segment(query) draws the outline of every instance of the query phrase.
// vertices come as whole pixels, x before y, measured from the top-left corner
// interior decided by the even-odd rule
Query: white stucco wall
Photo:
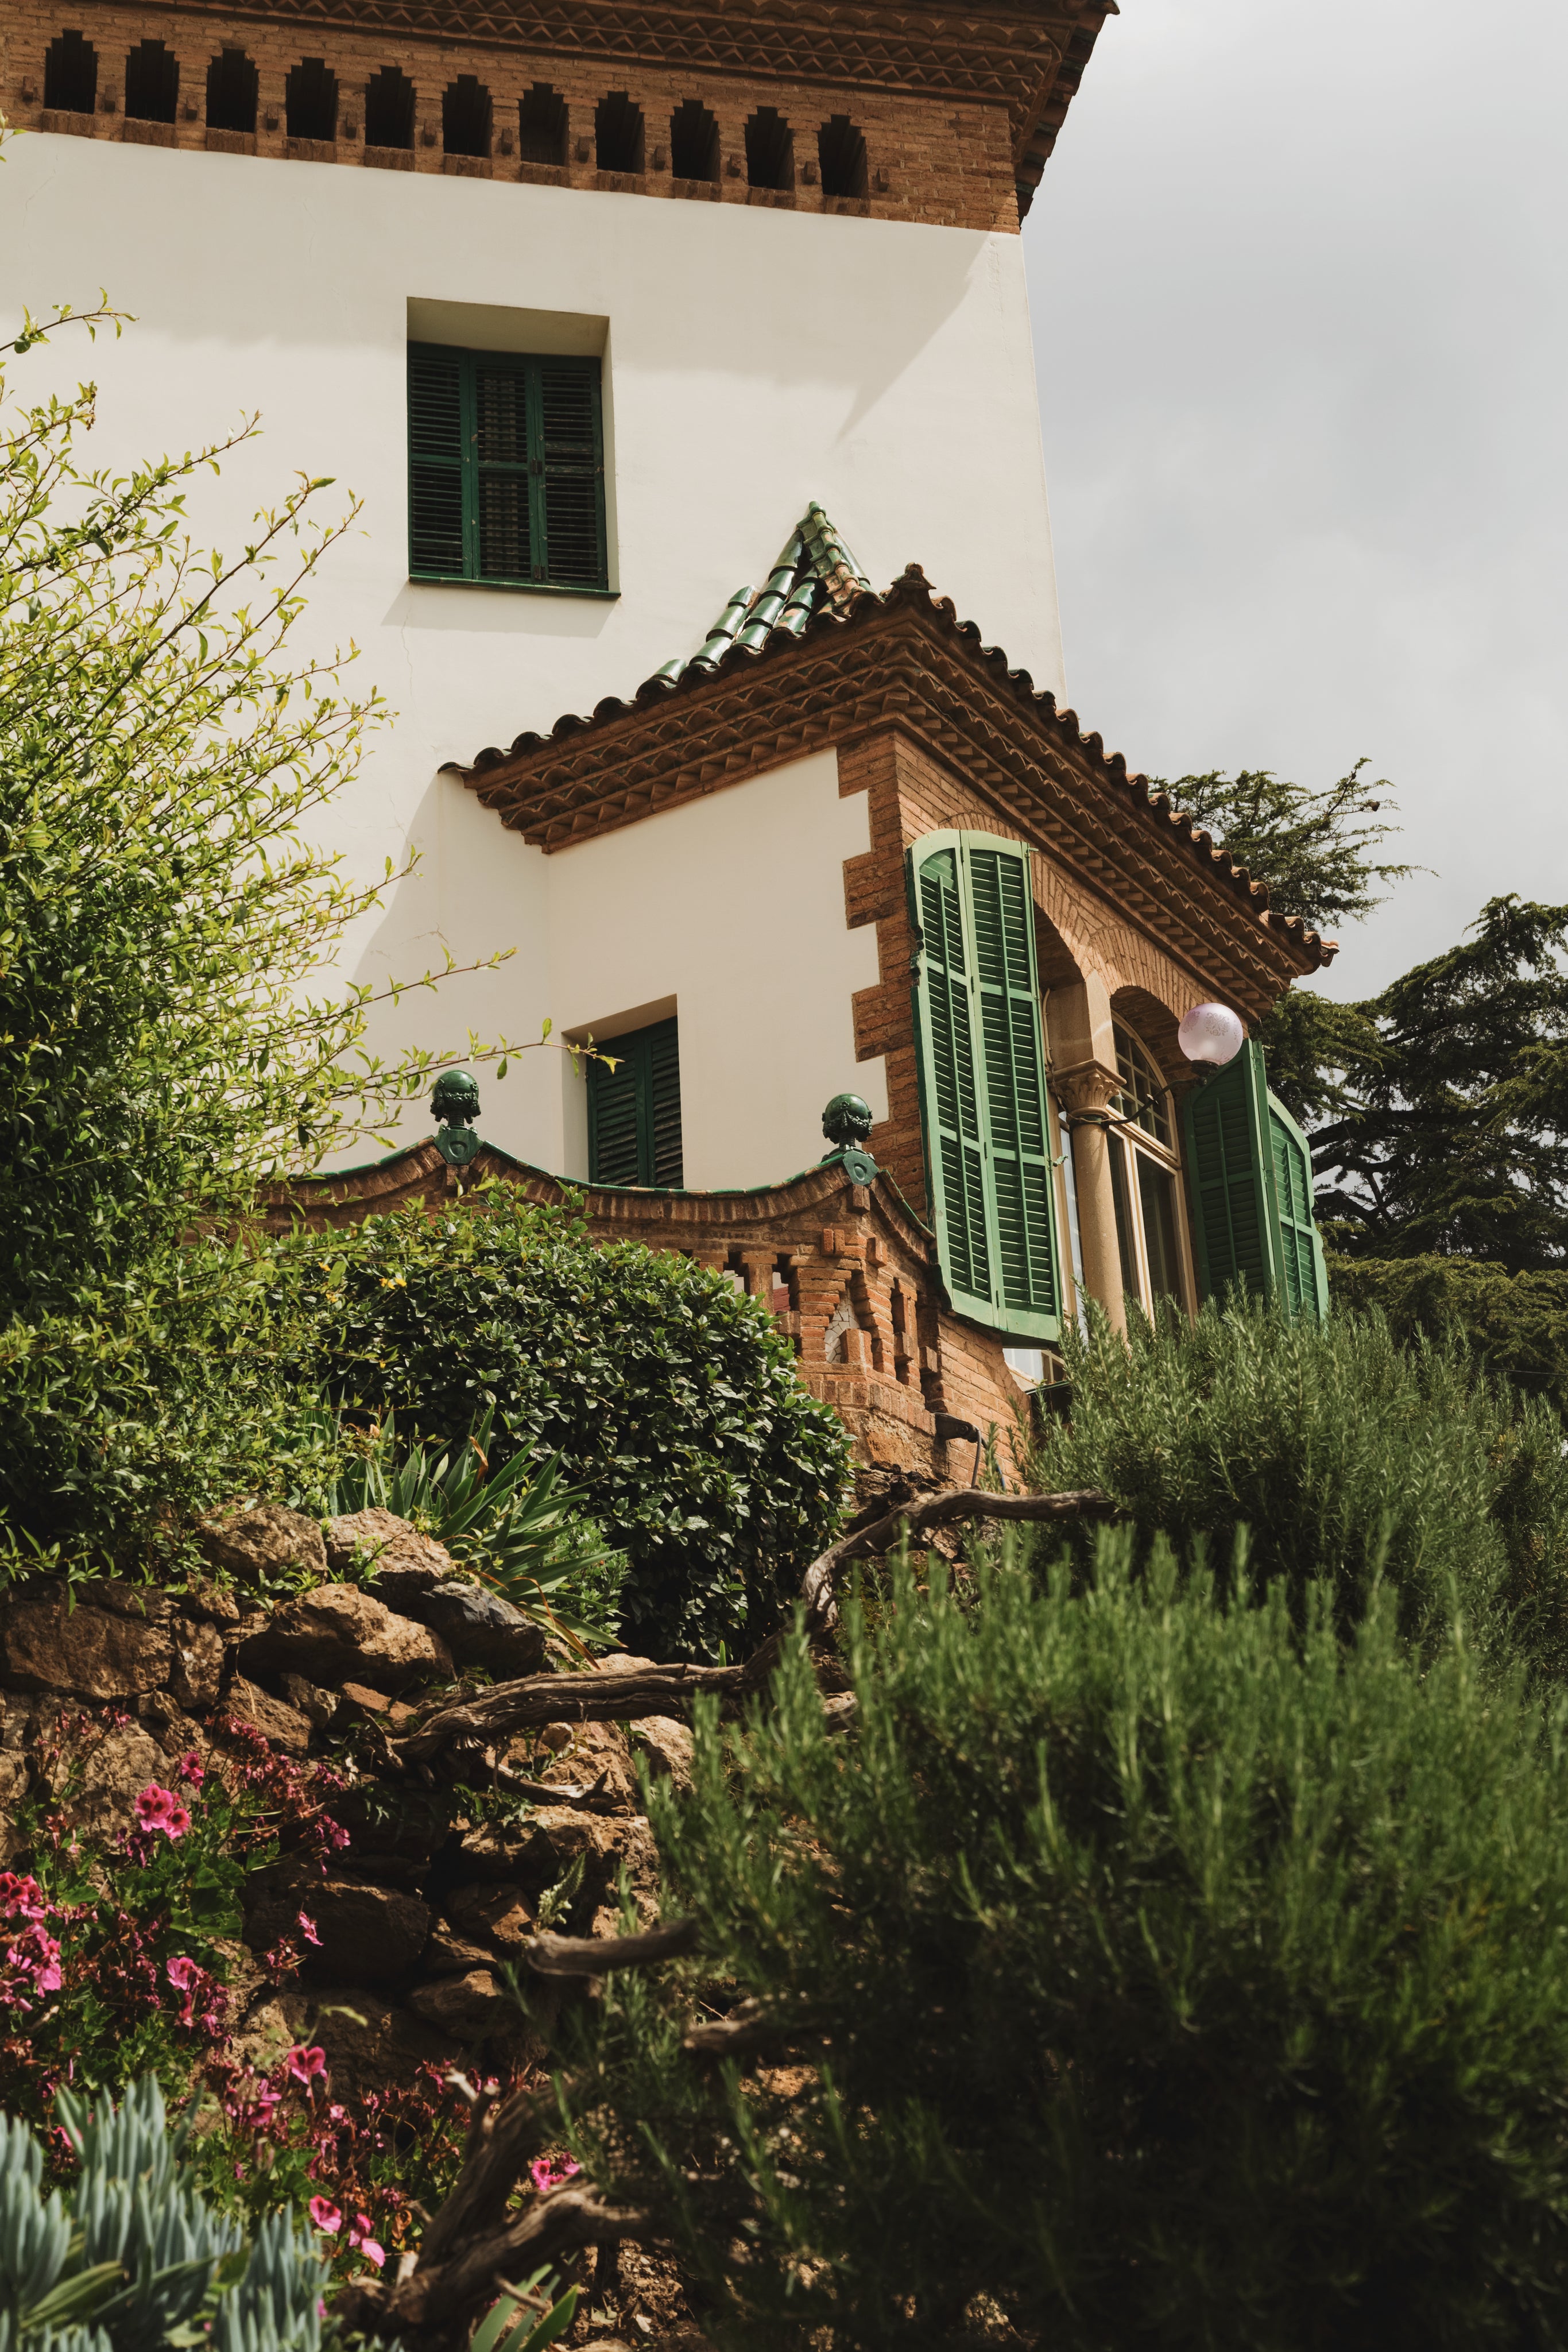
[[[800,907],[831,908],[841,938],[821,950],[822,1060],[837,1068],[866,948],[842,932],[841,860],[864,835],[818,775],[768,779],[549,860],[529,850],[438,767],[634,687],[669,656],[691,651],[735,587],[761,579],[810,499],[820,499],[877,585],[913,561],[1040,684],[1061,688],[1059,637],[1030,341],[1019,239],[902,224],[182,152],[39,134],[16,139],[0,171],[0,318],[107,293],[139,321],[119,342],[60,340],[17,373],[18,392],[92,374],[101,388],[93,457],[107,465],[222,436],[244,411],[261,410],[265,433],[192,501],[201,535],[232,547],[246,519],[299,471],[333,477],[364,497],[363,526],[327,560],[306,625],[311,645],[360,644],[359,678],[381,686],[398,715],[332,818],[330,837],[362,875],[413,845],[423,865],[350,944],[348,967],[371,979],[509,946],[502,970],[406,1000],[377,1042],[535,1034],[547,1013],[563,1028],[614,1011],[639,956],[673,974],[632,1001],[679,994],[684,1055],[717,1073],[703,1036],[734,1035],[749,1059],[767,1029],[773,1082],[723,1058],[733,1112],[686,1088],[692,1182],[764,1181],[812,1158],[823,1086],[791,1059],[801,1022],[768,1028],[773,998],[799,984]],[[578,348],[603,348],[616,603],[407,582],[404,357],[411,300],[546,313]],[[501,1143],[547,1166],[569,1147],[574,1098],[552,1057],[535,1054],[487,1101],[485,1126]],[[640,874],[661,840],[680,841],[681,922],[627,928]]]

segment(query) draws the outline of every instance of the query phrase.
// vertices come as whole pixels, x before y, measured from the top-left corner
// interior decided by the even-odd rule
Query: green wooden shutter
[[[617,1063],[612,1071],[600,1059],[588,1062],[590,1181],[601,1184],[680,1188],[683,1181],[683,1148],[679,1084],[678,1023],[673,1019],[605,1042],[605,1050]]]
[[[407,353],[410,470],[410,570],[414,575],[464,577],[465,545],[462,354],[440,348],[413,345]]]
[[[1184,1115],[1198,1285],[1203,1297],[1220,1297],[1233,1283],[1262,1295],[1282,1294],[1291,1314],[1306,1313],[1320,1319],[1327,1309],[1326,1273],[1313,1220],[1310,1151],[1300,1129],[1268,1089],[1262,1048],[1249,1040],[1232,1063],[1197,1087],[1188,1097]]]
[[[418,343],[409,347],[410,570],[417,577],[599,590],[608,589],[600,362],[596,360],[486,353]]]
[[[526,581],[535,576],[530,490],[529,371],[526,362],[476,356],[471,364],[473,389],[473,497],[476,535],[471,576],[494,581]]]
[[[1023,1339],[1060,1338],[1060,1262],[1027,850],[996,837],[967,833],[930,835],[910,852],[911,898],[922,942],[915,992],[929,1192],[945,1279],[956,1311]]]
[[[607,583],[600,372],[599,362],[561,358],[538,362],[538,536],[546,575],[552,583],[603,588]]]

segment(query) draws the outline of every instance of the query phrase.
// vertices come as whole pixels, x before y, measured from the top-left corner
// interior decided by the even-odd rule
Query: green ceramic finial
[[[432,1098],[432,1110],[438,1122],[435,1142],[447,1164],[458,1169],[475,1158],[481,1143],[474,1124],[481,1109],[477,1081],[469,1070],[459,1067],[443,1072],[436,1081]]]
[[[824,1158],[839,1161],[852,1184],[869,1184],[878,1172],[875,1161],[864,1148],[873,1129],[873,1115],[869,1103],[854,1093],[841,1093],[830,1100],[823,1113],[822,1132],[833,1148]]]
[[[852,1093],[841,1093],[832,1097],[825,1108],[822,1119],[822,1132],[831,1144],[837,1148],[865,1145],[872,1131],[873,1115],[870,1106],[863,1098]]]

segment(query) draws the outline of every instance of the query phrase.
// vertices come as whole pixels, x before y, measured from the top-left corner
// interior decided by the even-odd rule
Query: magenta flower
[[[166,1963],[166,1976],[171,1985],[181,1991],[188,1991],[203,1973],[197,1964],[187,1956],[176,1955]]]
[[[176,1765],[177,1777],[193,1789],[201,1788],[205,1777],[205,1770],[196,1751],[191,1749],[179,1759]]]
[[[191,1818],[187,1809],[174,1793],[153,1783],[134,1800],[138,1825],[145,1834],[162,1833],[172,1841],[182,1837],[191,1825]]]
[[[340,2209],[324,2197],[318,2195],[309,2200],[308,2210],[311,2221],[318,2229],[325,2233],[337,2233],[340,2228],[342,2217]]]
[[[327,2069],[325,2053],[323,2047],[298,2045],[288,2051],[285,2063],[288,2076],[307,2088],[314,2078],[326,2076]]]
[[[298,1925],[301,1932],[307,1941],[313,1946],[319,1946],[320,1940],[315,1923],[302,1909],[298,1915]]]
[[[548,2157],[534,2159],[529,2168],[529,2177],[537,2194],[547,2196],[580,2171],[580,2166],[568,2158],[558,2169]]]
[[[34,1922],[40,1920],[47,1915],[47,1906],[41,1889],[31,1875],[20,1875],[6,1870],[0,1874],[0,1917]]]

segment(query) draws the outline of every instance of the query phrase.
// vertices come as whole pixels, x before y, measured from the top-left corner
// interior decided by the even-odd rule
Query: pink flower
[[[191,1825],[191,1817],[186,1808],[173,1792],[151,1783],[134,1801],[139,1827],[147,1834],[162,1833],[172,1841],[182,1837]]]
[[[341,2226],[342,2215],[340,2208],[324,2197],[318,2195],[309,2200],[308,2210],[310,2218],[316,2228],[326,2233],[337,2233]]]
[[[40,1920],[47,1915],[47,1905],[37,1882],[31,1875],[21,1876],[9,1871],[0,1873],[0,1917],[31,1922]]]
[[[166,1977],[171,1985],[181,1991],[188,1991],[203,1973],[196,1963],[187,1956],[176,1955],[166,1963]]]
[[[298,1915],[298,1925],[301,1932],[308,1942],[314,1946],[319,1946],[320,1939],[314,1922],[302,1909]]]
[[[558,2169],[548,2157],[534,2159],[529,2168],[529,2177],[537,2194],[547,2196],[580,2171],[580,2166],[568,2158]]]
[[[379,2271],[384,2264],[385,2257],[384,2250],[375,2239],[369,2234],[371,2227],[371,2218],[363,2213],[356,2214],[349,2233],[349,2243],[351,2250],[359,2250]]]
[[[201,1787],[205,1778],[205,1771],[195,1750],[188,1751],[178,1759],[175,1769],[178,1778],[193,1789]]]
[[[308,2088],[314,2078],[325,2077],[327,2070],[325,2053],[323,2047],[298,2045],[288,2051],[285,2063],[288,2076]]]

